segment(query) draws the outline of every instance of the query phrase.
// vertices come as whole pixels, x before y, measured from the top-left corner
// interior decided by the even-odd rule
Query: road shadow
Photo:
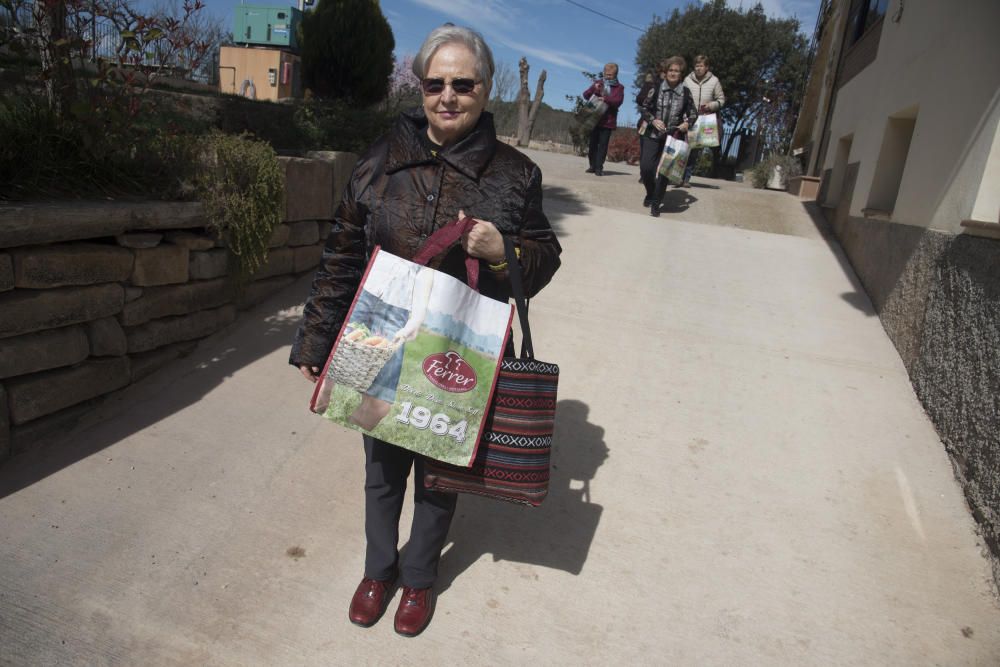
[[[569,235],[564,223],[566,219],[572,216],[584,214],[589,211],[589,206],[576,194],[567,188],[559,186],[547,186],[543,187],[543,208],[557,236]]]
[[[697,182],[692,181],[688,184],[692,187],[695,188],[709,189],[720,190],[721,188],[720,186]]]
[[[549,495],[540,507],[532,508],[466,495],[461,498],[449,535],[450,546],[441,558],[436,589],[446,591],[455,579],[487,553],[495,561],[511,561],[555,569],[579,576],[587,559],[603,510],[602,506],[593,502],[590,491],[590,482],[610,454],[604,439],[605,429],[588,421],[589,406],[578,400],[558,401],[556,429],[553,442],[552,474]]]
[[[840,295],[843,300],[869,317],[877,317],[877,312],[869,295],[844,250],[833,231],[832,227],[819,204],[815,201],[807,200],[801,202],[811,221],[837,261],[841,269],[849,280],[853,291],[845,292]]]
[[[685,211],[694,203],[699,200],[685,189],[679,188],[673,188],[667,190],[664,195],[660,208],[661,212],[673,213],[677,213]]]
[[[302,316],[298,308],[308,295],[311,273],[303,276],[263,302],[241,313],[234,324],[199,342],[193,351],[140,381],[112,394],[80,404],[72,409],[62,432],[12,457],[0,466],[0,498],[5,497],[139,432],[199,401],[242,368],[289,344]]]
[[[602,176],[594,178],[603,178],[613,176],[627,176],[634,175],[630,172],[620,171],[616,171],[605,169],[602,172]]]

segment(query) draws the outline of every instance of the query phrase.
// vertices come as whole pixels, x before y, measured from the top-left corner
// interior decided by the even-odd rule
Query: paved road
[[[691,208],[654,220],[630,203],[642,196],[633,172],[590,178],[579,158],[531,153],[545,167],[548,209],[564,243],[564,267],[531,308],[539,357],[562,365],[553,494],[537,511],[463,497],[440,568],[438,616],[419,639],[394,635],[389,617],[367,631],[348,624],[345,609],[362,570],[362,454],[358,437],[307,414],[310,387],[284,362],[308,282],[299,281],[179,362],[127,391],[63,444],[19,457],[0,473],[0,663],[18,665],[389,665],[395,664],[542,665],[995,665],[1000,663],[1000,615],[988,565],[943,448],[911,389],[905,370],[837,246],[823,239],[806,211],[788,195],[729,186],[693,190]],[[768,219],[777,233],[752,231]],[[751,200],[759,214],[742,211]]]

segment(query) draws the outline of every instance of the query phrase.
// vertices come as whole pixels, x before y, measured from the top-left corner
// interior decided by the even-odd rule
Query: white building
[[[809,175],[821,178],[818,200],[908,370],[916,390],[949,451],[993,555],[1000,556],[1000,37],[1000,0],[824,0],[816,36],[816,56],[793,144]]]

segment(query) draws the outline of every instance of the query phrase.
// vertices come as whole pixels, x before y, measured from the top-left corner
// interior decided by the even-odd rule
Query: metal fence
[[[66,21],[67,37],[82,45],[73,56],[92,62],[103,60],[117,63],[123,60],[131,64],[120,29],[111,19],[85,11],[74,11],[68,15]],[[190,78],[207,83],[215,82],[214,64],[217,59],[217,54],[205,58],[205,62],[193,73],[179,62],[168,62],[169,44],[164,38],[146,44],[140,63],[146,67],[153,67],[169,71],[171,75]],[[15,0],[12,11],[6,7],[0,7],[0,29],[6,41],[33,32],[37,27],[32,3]]]

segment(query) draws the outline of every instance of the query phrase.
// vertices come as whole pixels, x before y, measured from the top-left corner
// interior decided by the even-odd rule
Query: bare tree
[[[505,62],[500,62],[496,65],[493,77],[493,99],[496,101],[509,101],[513,94],[515,83],[514,73],[510,66]]]
[[[524,56],[519,60],[520,80],[520,90],[517,100],[518,112],[517,146],[528,146],[535,119],[543,97],[544,85],[547,75],[544,69],[539,76],[534,99],[532,102],[529,97],[528,78],[529,64]]]

